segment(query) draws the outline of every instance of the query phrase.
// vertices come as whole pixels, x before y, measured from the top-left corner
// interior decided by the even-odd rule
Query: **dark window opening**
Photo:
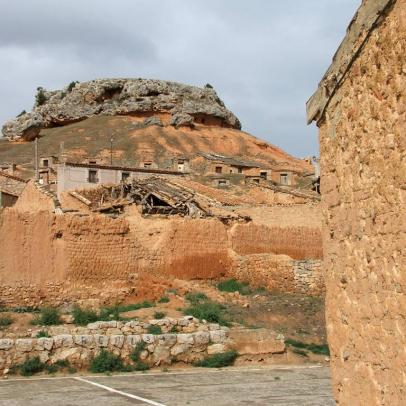
[[[215,168],[215,172],[218,173],[222,173],[222,169],[224,169],[220,166],[216,166]]]
[[[126,172],[122,172],[122,177],[121,175],[122,181],[126,181],[130,176],[130,173]]]
[[[44,167],[48,167],[49,165],[49,160],[48,159],[44,159],[43,161],[43,165]]]
[[[218,186],[227,186],[227,181],[225,180],[219,180],[218,182]]]
[[[89,164],[93,165],[97,164],[97,162],[93,160],[89,160]]]
[[[243,168],[242,167],[238,167],[238,173],[241,174],[243,173]]]
[[[284,173],[280,174],[280,183],[284,185],[288,185],[289,181],[289,178],[287,173]]]
[[[267,179],[267,172],[260,172],[260,177],[264,179]]]
[[[260,183],[260,179],[256,178],[257,179],[253,179],[253,182],[258,183]]]
[[[152,163],[144,163],[144,168],[147,169],[151,169],[152,165]]]
[[[96,170],[89,170],[88,175],[88,182],[91,183],[98,183],[97,172]]]

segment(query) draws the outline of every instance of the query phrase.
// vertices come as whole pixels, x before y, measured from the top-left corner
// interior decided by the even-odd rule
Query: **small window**
[[[144,163],[144,168],[147,169],[151,169],[152,165],[152,163]]]
[[[88,163],[92,165],[96,165],[98,163],[94,160],[89,160],[89,162]]]
[[[260,179],[256,178],[255,179],[254,177],[253,182],[258,183],[260,183]]]
[[[49,165],[49,160],[48,159],[44,159],[43,162],[43,167],[48,167]]]
[[[122,173],[121,177],[123,182],[124,182],[130,177],[130,173],[128,172],[122,172]]]
[[[97,170],[89,170],[88,175],[88,182],[91,183],[98,183],[97,172]]]
[[[281,173],[280,176],[280,183],[284,185],[288,185],[289,183],[289,177],[287,173]]]
[[[224,169],[220,166],[216,166],[215,169],[215,173],[222,173],[222,169]]]
[[[267,172],[260,172],[260,177],[264,179],[267,179]]]
[[[231,175],[233,172],[233,170],[231,168],[229,172],[230,172]]]
[[[227,186],[227,181],[225,180],[219,180],[218,182],[218,186]]]
[[[238,167],[238,173],[241,174],[243,173],[243,168],[242,167]]]

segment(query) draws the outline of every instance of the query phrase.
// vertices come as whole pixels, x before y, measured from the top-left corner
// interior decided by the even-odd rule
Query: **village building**
[[[65,191],[94,188],[104,184],[106,185],[129,181],[132,179],[144,178],[153,175],[182,176],[183,172],[176,171],[145,168],[117,166],[79,163],[68,162],[64,162],[58,165],[57,176],[57,194],[58,196]]]
[[[347,33],[318,89],[307,104],[308,122],[316,121],[320,131],[320,157],[322,203],[324,216],[323,231],[324,264],[327,290],[326,303],[326,315],[331,358],[334,393],[339,405],[406,405],[406,204],[406,153],[405,149],[406,109],[405,95],[406,81],[406,0],[364,0],[348,29]]]
[[[22,192],[26,186],[26,182],[25,180],[13,175],[11,175],[3,171],[0,171],[0,208],[13,206],[17,201]]]

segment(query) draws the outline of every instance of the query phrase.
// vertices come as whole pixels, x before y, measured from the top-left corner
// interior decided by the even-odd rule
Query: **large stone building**
[[[322,187],[322,198],[324,209],[324,226],[323,237],[327,292],[327,321],[335,396],[340,405],[406,405],[406,263],[406,212],[405,208],[406,190],[406,117],[405,113],[406,65],[406,0],[364,0],[348,29],[346,37],[335,55],[333,62],[307,106],[309,122],[316,121],[320,129]]]

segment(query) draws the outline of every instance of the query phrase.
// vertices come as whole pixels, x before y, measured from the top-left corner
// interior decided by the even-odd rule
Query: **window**
[[[241,174],[243,173],[243,168],[242,167],[238,167],[238,173]]]
[[[94,160],[89,160],[89,162],[88,163],[92,165],[94,165],[98,163]]]
[[[218,182],[218,186],[222,187],[223,186],[227,186],[227,181],[225,180],[219,180]]]
[[[260,179],[256,178],[255,179],[254,177],[253,182],[258,183],[260,183]]]
[[[264,179],[267,179],[267,172],[260,172],[260,177]]]
[[[287,173],[281,173],[280,176],[280,183],[284,185],[288,185],[289,183],[289,177]]]
[[[121,177],[122,181],[124,182],[130,177],[130,173],[126,172],[122,172]]]
[[[49,160],[47,159],[43,159],[43,167],[48,167],[49,165]]]
[[[233,172],[233,170],[231,168],[229,172],[230,172],[231,175]]]
[[[144,168],[147,169],[151,169],[152,165],[152,163],[144,163]]]
[[[88,175],[88,182],[91,183],[98,183],[97,172],[97,170],[89,170]]]
[[[215,169],[215,173],[222,173],[222,169],[224,169],[220,166],[216,166]]]

